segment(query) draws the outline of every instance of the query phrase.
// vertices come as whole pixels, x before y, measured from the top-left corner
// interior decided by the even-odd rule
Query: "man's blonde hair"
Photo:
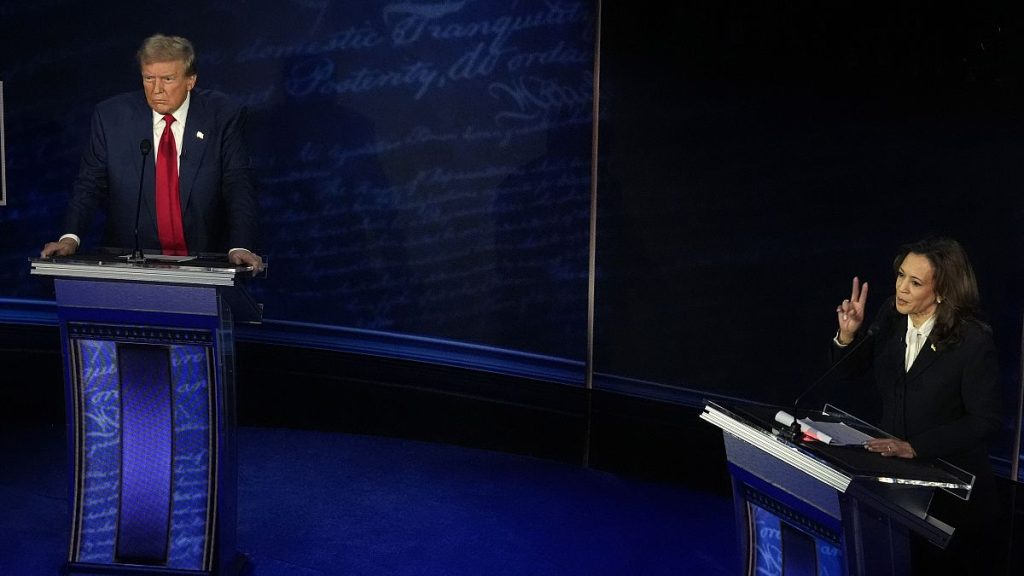
[[[144,40],[137,53],[137,57],[140,67],[155,62],[167,62],[180,61],[184,62],[186,76],[196,76],[196,57],[192,44],[185,38],[177,36],[168,36],[161,34],[156,34]]]

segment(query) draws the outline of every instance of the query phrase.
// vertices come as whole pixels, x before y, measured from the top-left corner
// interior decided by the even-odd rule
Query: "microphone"
[[[834,363],[817,379],[797,397],[793,404],[794,410],[798,409],[801,401],[810,393],[820,386],[823,382],[851,357],[855,355],[856,351],[867,342],[871,340],[879,333],[887,331],[892,322],[895,310],[895,294],[886,300],[875,319],[867,330],[865,335],[849,347],[844,356]]]
[[[140,247],[139,225],[141,210],[141,201],[143,188],[146,159],[152,148],[152,142],[148,139],[143,139],[140,144],[140,150],[142,157],[142,163],[140,173],[140,181],[138,191],[136,216],[134,230],[134,239],[135,245],[134,250],[127,260],[130,263],[143,263],[146,259]]]

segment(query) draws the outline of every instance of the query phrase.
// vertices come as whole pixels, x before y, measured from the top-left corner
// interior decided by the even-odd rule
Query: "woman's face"
[[[937,307],[938,296],[934,289],[934,270],[930,261],[924,256],[911,252],[906,255],[899,268],[896,279],[896,285],[895,302],[897,311],[910,316],[916,326],[933,315]]]

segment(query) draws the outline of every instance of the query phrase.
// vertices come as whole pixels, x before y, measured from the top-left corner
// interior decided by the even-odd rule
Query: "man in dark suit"
[[[45,244],[41,257],[68,256],[78,251],[82,234],[91,226],[97,207],[106,209],[105,245],[125,249],[135,247],[136,213],[140,248],[175,255],[226,252],[231,263],[262,269],[262,259],[252,251],[257,239],[259,213],[246,149],[243,140],[244,109],[219,92],[194,89],[197,78],[195,55],[191,43],[186,38],[158,35],[145,39],[138,53],[144,91],[121,94],[98,104],[93,115],[90,141],[86,146],[64,222],[64,234],[58,241]],[[147,157],[151,148],[154,158]]]

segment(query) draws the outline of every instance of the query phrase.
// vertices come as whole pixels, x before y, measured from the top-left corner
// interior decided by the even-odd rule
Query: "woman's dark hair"
[[[941,301],[937,306],[936,320],[930,339],[939,347],[954,345],[961,339],[961,327],[969,320],[978,321],[980,299],[975,274],[965,251],[959,243],[953,239],[941,237],[929,237],[922,240],[902,246],[893,263],[894,274],[898,274],[906,256],[911,253],[925,257],[930,263],[933,269],[934,292]]]

